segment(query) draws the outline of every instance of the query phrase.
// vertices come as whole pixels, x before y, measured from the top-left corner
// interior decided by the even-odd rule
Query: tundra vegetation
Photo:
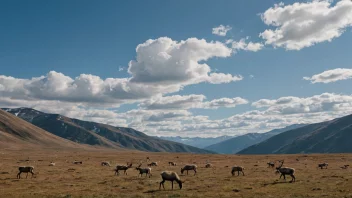
[[[344,165],[352,164],[352,154],[306,155],[308,154],[288,155],[216,155],[207,154],[203,155],[172,153],[148,153],[132,151],[120,152],[108,150],[90,152],[77,150],[64,151],[46,150],[41,151],[21,150],[16,151],[2,150],[0,165],[0,197],[27,197],[31,198],[42,197],[90,197],[218,197],[313,197],[317,198],[324,197],[352,197],[352,168],[343,169]],[[175,181],[173,190],[171,190],[171,181],[164,181],[165,189],[159,189],[162,178],[160,174],[164,171],[172,171],[177,173],[183,183],[180,191],[179,184]],[[276,169],[281,163],[277,162],[278,158],[285,161],[283,167],[290,167],[295,169],[296,182],[290,183],[291,177],[286,174],[287,180],[279,179],[280,175],[275,173]],[[211,168],[204,168],[205,163],[199,164],[196,176],[192,170],[189,175],[180,173],[181,167],[194,162],[203,162],[210,159],[213,166],[217,167],[215,174]],[[146,155],[158,162],[158,166],[152,167],[152,177],[138,177],[139,171],[135,169],[143,160],[143,167],[147,168]],[[118,176],[114,175],[115,164],[126,164],[127,161],[133,163],[133,167],[128,170],[128,175],[122,174]],[[23,173],[21,179],[16,179],[19,166],[34,166],[35,177],[31,178],[31,172],[26,180],[26,173]],[[231,176],[231,168],[236,165],[245,166],[245,176]],[[322,170],[316,165],[325,161],[329,166],[327,170]],[[110,161],[112,166],[107,168],[100,165],[101,161]],[[71,163],[76,159],[83,160],[83,164],[78,165]],[[275,168],[268,168],[267,162],[276,162]],[[47,166],[55,155],[55,166]],[[177,161],[177,166],[169,166],[169,161]],[[28,158],[26,157],[30,156],[29,161],[20,161]]]

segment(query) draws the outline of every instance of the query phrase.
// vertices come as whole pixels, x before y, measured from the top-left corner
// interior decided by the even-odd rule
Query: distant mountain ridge
[[[206,138],[198,137],[186,137],[174,136],[172,137],[158,137],[158,138],[175,142],[181,143],[199,148],[204,148],[210,145],[221,142],[234,137],[235,136],[223,136]]]
[[[50,148],[71,149],[73,148],[86,149],[90,148],[89,146],[75,143],[66,139],[56,136],[17,117],[12,114],[7,112],[0,109],[0,148],[5,149],[19,149],[23,150],[33,148]]]
[[[272,137],[258,144],[249,147],[238,152],[240,154],[285,154],[308,153],[348,153],[352,152],[352,146],[351,142],[352,138],[352,115],[348,115],[343,117],[328,121],[314,124],[307,125],[303,127],[287,131],[278,135]]]
[[[116,127],[104,124],[69,118],[58,114],[50,114],[27,108],[16,108],[12,109],[6,108],[2,109],[33,124],[34,125],[60,137],[79,143],[106,147],[116,149],[122,148],[125,149],[133,149],[142,151],[157,152],[180,152],[203,153],[213,153],[213,152],[186,145],[151,137],[134,129],[121,127]]]
[[[283,132],[305,126],[304,124],[295,124],[279,129],[275,129],[265,133],[250,133],[232,138],[212,145],[205,147],[205,149],[219,153],[226,154],[233,154],[238,152],[248,147],[261,142]]]

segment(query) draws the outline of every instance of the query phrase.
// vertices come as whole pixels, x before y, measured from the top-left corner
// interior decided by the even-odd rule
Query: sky
[[[0,107],[28,107],[50,113],[58,113],[69,117],[137,129],[149,135],[193,137],[213,137],[225,135],[238,135],[253,132],[263,132],[299,123],[314,123],[329,120],[352,113],[352,67],[351,63],[352,39],[352,0],[333,1],[329,0],[297,1],[257,1],[253,0],[227,1],[193,0],[168,1],[154,0],[148,1],[80,0],[47,1],[43,0],[25,1],[2,1],[0,8]]]

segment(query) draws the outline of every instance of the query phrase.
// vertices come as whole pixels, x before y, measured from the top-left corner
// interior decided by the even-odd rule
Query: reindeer
[[[130,168],[132,167],[132,163],[127,163],[127,165],[117,165],[115,169],[115,175],[119,175],[119,170],[123,170],[125,175],[127,175],[127,172],[126,171]]]
[[[146,174],[146,178],[149,174],[149,179],[152,175],[151,172],[151,168],[150,167],[144,168],[140,168],[142,164],[140,164],[137,168],[136,166],[136,170],[138,170],[139,171],[138,178],[140,174],[142,178],[143,173],[144,174]]]
[[[31,173],[33,178],[34,173],[33,171],[34,167],[32,166],[22,166],[18,168],[19,172],[17,175],[18,180],[19,179],[21,178],[20,176],[22,172],[27,173],[26,178],[28,177],[28,173]]]
[[[322,164],[318,164],[318,168],[324,169],[323,168],[324,166],[326,170],[328,166],[328,163],[320,163]]]
[[[178,165],[174,162],[168,162],[169,166],[175,166]]]
[[[188,164],[190,165],[186,165],[182,168],[181,169],[181,173],[182,175],[184,171],[187,171],[187,175],[188,175],[188,171],[191,170],[195,171],[194,172],[194,175],[196,175],[197,171],[197,165],[193,164]]]
[[[146,165],[150,166],[158,166],[157,162],[151,162],[152,163]]]
[[[343,169],[347,169],[349,166],[349,165],[345,165],[339,168]]]
[[[274,168],[275,167],[275,163],[273,162],[269,162],[267,164],[269,169],[270,168]]]
[[[286,179],[285,175],[290,175],[292,179],[291,180],[290,182],[294,182],[295,180],[295,175],[294,177],[295,169],[287,167],[282,167],[284,162],[284,160],[280,161],[281,163],[282,164],[278,167],[276,167],[276,173],[281,173],[280,178],[280,180],[283,175],[285,181]]]

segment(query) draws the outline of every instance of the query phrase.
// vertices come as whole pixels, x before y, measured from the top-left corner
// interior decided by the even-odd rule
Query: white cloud
[[[138,45],[136,49],[137,55],[135,60],[130,61],[128,71],[132,78],[113,78],[101,79],[100,77],[88,74],[82,74],[76,78],[72,78],[61,73],[53,71],[49,72],[46,76],[36,77],[29,79],[21,79],[0,75],[0,92],[1,96],[17,99],[38,100],[58,100],[66,102],[81,103],[92,106],[117,106],[124,103],[131,103],[152,97],[159,94],[164,94],[176,92],[180,90],[185,86],[205,82],[216,84],[225,83],[242,80],[242,76],[234,76],[230,74],[218,73],[212,73],[210,67],[204,62],[211,58],[218,57],[227,57],[231,55],[232,50],[225,45],[219,42],[208,42],[203,39],[192,38],[178,42],[165,37],[154,40],[149,40],[142,44]]]
[[[338,69],[328,70],[323,72],[319,74],[314,75],[311,77],[305,77],[302,79],[311,81],[311,83],[328,83],[335,82],[340,80],[344,80],[352,78],[352,69],[340,68],[336,68]]]
[[[263,21],[266,25],[270,25],[276,27],[276,29],[268,29],[261,33],[259,36],[266,40],[265,44],[270,44],[276,47],[283,47],[289,50],[299,50],[305,47],[308,47],[321,42],[329,41],[340,36],[346,29],[352,25],[352,0],[342,0],[333,5],[333,1],[329,0],[314,0],[304,3],[295,3],[291,5],[285,5],[282,3],[266,10],[261,16]]]
[[[212,29],[212,34],[214,34],[220,36],[226,36],[227,32],[231,30],[233,28],[229,26],[219,25],[221,26],[215,27]]]
[[[215,99],[208,102],[204,102],[202,105],[203,109],[204,108],[216,109],[220,107],[232,108],[237,106],[238,105],[247,104],[248,102],[247,100],[239,97],[235,97],[237,98],[225,98]]]
[[[176,42],[167,37],[163,37],[155,40],[151,39],[142,44],[138,45],[136,49],[137,55],[136,60],[130,62],[128,72],[132,75],[131,82],[149,84],[161,84],[178,86],[178,90],[182,86],[204,82],[217,83],[226,83],[234,81],[241,80],[239,77],[221,73],[211,73],[211,69],[207,64],[198,62],[205,61],[211,58],[218,57],[230,57],[232,50],[222,43],[218,42],[207,42],[203,39],[190,38],[184,41]],[[220,75],[222,79],[216,78]]]
[[[139,106],[143,109],[155,110],[160,109],[192,109],[196,108],[213,109],[217,109],[221,107],[229,108],[233,108],[237,105],[246,104],[249,102],[244,99],[239,97],[233,98],[224,98],[216,99],[209,101],[203,101],[207,98],[203,95],[196,95],[185,95],[184,96],[178,95],[168,96],[164,97],[160,96],[152,98],[143,102]]]
[[[252,103],[253,107],[262,108],[264,107],[269,109],[266,110],[269,112],[281,114],[291,114],[306,113],[327,112],[332,111],[330,112],[352,110],[352,95],[342,95],[331,93],[323,93],[323,94],[305,98],[294,97],[292,96],[286,97],[282,97],[278,99],[274,100],[262,99]],[[349,107],[342,110],[341,107]]]
[[[227,44],[231,44],[231,48],[236,52],[240,50],[242,50],[256,52],[262,49],[265,46],[261,43],[255,43],[251,42],[251,41],[247,43],[246,40],[250,39],[249,38],[249,37],[245,38],[239,40],[241,41],[235,41],[232,39],[227,40],[225,43]]]

